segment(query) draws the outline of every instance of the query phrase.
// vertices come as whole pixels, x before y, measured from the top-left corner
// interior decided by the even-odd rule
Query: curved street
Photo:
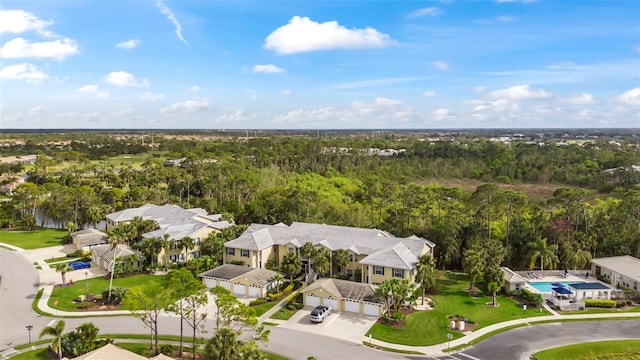
[[[633,320],[573,322],[556,323],[528,326],[507,331],[491,337],[475,346],[461,352],[435,357],[437,359],[527,359],[530,354],[537,350],[579,342],[631,338],[640,338],[640,319]],[[36,314],[32,309],[31,305],[39,286],[38,272],[30,262],[20,254],[0,247],[0,356],[7,356],[14,346],[28,342],[29,336],[26,325],[34,325],[31,335],[32,342],[36,340],[42,328],[57,319]],[[271,332],[269,344],[264,349],[294,359],[305,359],[310,356],[314,356],[318,359],[365,359],[369,360],[398,359],[424,359],[424,356],[396,354],[374,350],[361,344],[315,334],[276,327],[270,327]],[[129,316],[109,317],[65,318],[66,329],[70,330],[87,321],[93,322],[100,330],[102,334],[125,333],[148,334],[149,330],[139,320]],[[159,334],[178,335],[179,329],[179,319],[175,317],[162,317],[159,323]]]

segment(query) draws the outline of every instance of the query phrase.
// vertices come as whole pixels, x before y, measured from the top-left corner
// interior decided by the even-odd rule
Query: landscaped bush
[[[275,300],[281,297],[282,295],[282,293],[269,293],[268,296],[271,300]]]
[[[300,303],[296,303],[295,306],[295,308],[299,310],[303,308],[304,306],[304,304]]]
[[[261,305],[267,302],[267,300],[265,299],[258,299],[251,301],[249,304],[249,306],[254,306]]]
[[[160,353],[165,355],[169,355],[171,354],[173,350],[173,346],[169,344],[163,344],[165,345],[161,345],[159,351],[160,349]]]
[[[626,305],[625,301],[617,301],[616,304],[616,308],[621,308],[625,306]]]
[[[113,287],[111,293],[111,304],[112,304],[116,305],[121,303],[128,290],[127,288],[119,287]],[[102,292],[102,300],[103,298],[106,302],[108,298],[108,289]]]
[[[294,285],[295,284],[291,283],[286,287],[285,287],[283,291],[281,292],[286,293],[293,291]]]
[[[615,300],[610,300],[602,299],[604,300],[589,299],[585,299],[584,302],[586,307],[593,307],[608,308],[612,308],[616,307],[617,303]]]
[[[286,306],[288,310],[296,310],[296,306],[293,304],[289,304]]]
[[[71,258],[79,257],[83,256],[83,252],[81,250],[77,250],[75,251],[70,253],[65,256]]]
[[[530,292],[529,290],[523,289],[522,290],[522,295],[527,305],[536,306],[540,306],[543,302],[542,296],[539,294]]]

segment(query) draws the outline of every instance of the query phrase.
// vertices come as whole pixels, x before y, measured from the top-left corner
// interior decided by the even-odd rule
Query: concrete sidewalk
[[[476,331],[464,333],[463,337],[450,341],[450,347],[454,347],[465,344],[482,336],[497,330],[516,325],[535,325],[536,322],[545,321],[560,321],[570,319],[601,319],[626,317],[631,318],[640,318],[640,312],[628,312],[626,313],[583,314],[569,315],[560,315],[560,314],[545,316],[518,319],[494,324],[481,328]],[[371,338],[371,343],[375,345],[398,350],[417,351],[429,356],[441,356],[446,354],[444,351],[448,346],[447,342],[430,346],[412,346],[389,343]],[[361,341],[369,343],[370,341],[369,337],[364,337]]]

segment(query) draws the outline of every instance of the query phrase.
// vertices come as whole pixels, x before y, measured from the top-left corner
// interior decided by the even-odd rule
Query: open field
[[[405,328],[399,329],[377,323],[369,331],[373,338],[392,343],[417,346],[433,345],[447,341],[447,333],[452,333],[455,338],[462,337],[460,333],[448,330],[449,321],[447,316],[457,314],[479,324],[474,330],[486,326],[500,322],[521,318],[542,316],[550,314],[545,310],[529,309],[524,315],[521,305],[516,301],[508,297],[500,295],[496,298],[500,306],[495,308],[486,304],[492,301],[492,297],[480,295],[476,297],[470,296],[466,290],[469,285],[467,275],[457,274],[447,274],[437,281],[437,295],[430,295],[436,305],[434,310],[420,311],[407,315]]]
[[[41,228],[37,228],[33,231],[8,231],[4,230],[0,231],[0,242],[6,243],[26,249],[32,249],[63,245],[63,238],[67,233],[66,231],[60,230]]]
[[[577,344],[561,347],[546,350],[536,353],[535,356],[538,360],[558,360],[571,359],[594,360],[640,360],[640,340],[621,340],[619,341],[606,341]]]

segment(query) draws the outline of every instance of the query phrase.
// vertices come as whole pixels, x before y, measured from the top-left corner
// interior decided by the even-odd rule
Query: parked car
[[[83,269],[86,268],[90,268],[91,264],[89,262],[75,261],[74,262],[70,262],[69,265],[73,270]]]
[[[310,321],[319,323],[323,321],[327,316],[331,314],[331,308],[326,306],[316,306],[312,311],[310,315]]]

